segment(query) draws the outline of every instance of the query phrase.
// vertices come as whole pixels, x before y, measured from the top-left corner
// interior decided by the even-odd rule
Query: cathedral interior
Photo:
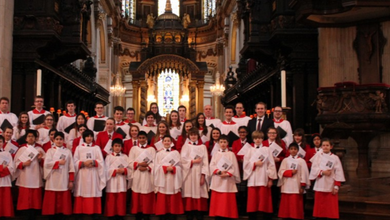
[[[293,129],[303,128],[308,135],[318,133],[335,141],[334,152],[342,159],[347,181],[340,196],[340,213],[343,219],[387,219],[390,215],[390,111],[390,62],[386,61],[390,59],[390,0],[154,0],[0,0],[0,96],[10,97],[10,110],[16,114],[31,109],[35,95],[42,95],[45,99],[45,108],[60,117],[67,101],[74,100],[78,110],[94,115],[94,104],[99,101],[106,105],[106,115],[112,115],[114,106],[133,107],[136,111],[136,120],[142,121],[152,102],[157,102],[160,107],[160,115],[166,115],[181,104],[187,107],[187,118],[194,118],[207,105],[213,106],[214,117],[223,118],[224,106],[243,103],[246,115],[255,115],[255,104],[261,101],[268,105],[267,115],[272,118],[272,108],[279,105],[283,108],[284,116],[291,124]]]

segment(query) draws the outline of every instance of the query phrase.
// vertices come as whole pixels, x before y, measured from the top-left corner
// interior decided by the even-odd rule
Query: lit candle
[[[43,70],[39,69],[37,71],[37,85],[36,89],[37,87],[36,94],[37,96],[41,96],[42,79],[42,71]]]
[[[286,72],[287,71],[283,70],[281,72],[281,103],[282,107],[287,107],[286,104]]]

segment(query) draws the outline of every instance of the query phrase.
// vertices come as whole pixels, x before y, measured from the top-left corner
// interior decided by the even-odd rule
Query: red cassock
[[[316,150],[314,146],[313,148],[308,145],[307,146],[305,150],[306,150],[305,160],[310,171],[311,165],[312,167],[312,162],[310,162],[310,159],[316,154]]]
[[[0,186],[0,197],[2,202],[0,206],[0,217],[14,217],[14,210],[12,196],[11,191],[11,187],[9,186]],[[4,168],[3,169],[3,165],[0,165],[0,178],[6,177],[10,178],[10,173],[8,167]]]
[[[71,192],[70,190],[66,191],[52,191],[46,190],[44,195],[42,213],[44,215],[53,215],[58,214],[71,215],[72,213],[72,201],[71,203],[72,197]]]
[[[186,142],[187,136],[184,141],[183,138],[184,138],[181,134],[178,138],[177,142],[176,140],[175,149],[180,152],[181,152],[181,150],[183,146]],[[200,145],[204,143],[202,141],[199,137],[198,142],[197,144]]]
[[[127,139],[129,140],[125,140],[123,146],[122,152],[127,155],[129,155],[129,153],[131,149],[134,145],[134,141],[131,139]],[[136,144],[138,143],[137,141]]]
[[[104,149],[106,145],[109,140],[109,139],[113,140],[117,138],[123,140],[123,136],[121,134],[114,132],[113,133],[111,138],[110,139],[107,131],[101,131],[103,132],[99,132],[96,139],[96,145],[97,145],[101,148],[104,158],[107,154],[104,150]]]
[[[313,214],[314,217],[326,218],[339,219],[339,214],[338,197],[338,193],[334,195],[330,192],[325,192],[315,191]]]
[[[304,211],[303,204],[303,195],[299,194],[292,194],[282,193],[280,203],[278,217],[281,218],[303,219],[304,219],[304,214],[303,209]]]
[[[209,216],[213,217],[216,216],[230,218],[238,218],[238,213],[236,203],[236,193],[220,192],[219,192],[212,190],[210,204]],[[224,204],[226,204],[230,206],[221,206],[217,205],[222,201],[232,201]]]
[[[157,194],[156,205],[156,209],[155,214],[158,215],[162,215],[170,213],[171,214],[183,214],[184,210],[182,201],[181,192],[179,192],[175,194],[166,194],[158,192]]]
[[[147,194],[143,194],[134,192],[132,192],[131,211],[132,214],[142,213],[145,214],[154,214],[155,212],[155,193],[153,192]]]

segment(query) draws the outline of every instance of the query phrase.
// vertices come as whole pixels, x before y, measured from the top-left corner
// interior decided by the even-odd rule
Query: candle
[[[286,102],[286,72],[287,71],[283,70],[281,72],[281,106],[283,107],[287,107]]]
[[[37,71],[37,81],[36,94],[37,96],[41,96],[42,78],[42,71],[43,70],[39,69]]]

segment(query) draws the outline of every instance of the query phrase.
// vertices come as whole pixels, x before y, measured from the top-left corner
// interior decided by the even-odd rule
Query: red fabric
[[[132,214],[136,214],[140,212],[144,214],[154,214],[155,212],[155,193],[153,192],[147,194],[143,194],[134,192],[132,192],[132,195],[131,200],[132,198],[131,205],[131,212]]]
[[[122,152],[127,155],[129,155],[129,153],[132,147],[133,147],[133,142],[135,142],[131,139],[127,140],[125,140],[123,146]]]
[[[219,192],[212,190],[211,195],[210,205],[209,216],[213,217],[215,216],[231,218],[238,218],[238,213],[236,199],[236,193]]]
[[[211,146],[210,145],[210,141],[208,141],[205,143],[206,149],[207,147],[209,162],[211,159],[211,153],[214,146],[215,145]]]
[[[208,211],[208,199],[206,198],[201,198],[197,199],[188,197],[184,197],[186,198],[183,198],[183,202],[184,210],[187,211]]]
[[[21,169],[19,170],[23,169],[23,163],[21,161],[17,167],[17,169]]]
[[[288,157],[288,151],[286,149],[286,145],[284,141],[282,139],[280,147],[282,147],[283,150],[282,151],[277,158],[281,159],[280,160],[279,162],[275,162],[276,168],[277,172],[278,171],[281,163],[285,157]],[[262,142],[262,145],[265,147],[269,147],[269,142],[270,141],[266,140]]]
[[[312,164],[310,161],[310,159],[316,154],[316,150],[315,147],[311,148],[308,144],[305,150],[306,152],[305,158],[304,158],[306,162],[309,169],[310,171]]]
[[[162,166],[162,167],[164,174],[167,174],[168,173],[167,168],[169,166]],[[173,174],[176,174],[176,167],[175,166],[171,167],[174,169],[170,172]]]
[[[286,170],[285,172],[284,170],[283,177],[292,177],[293,175],[292,171],[294,170]]]
[[[31,188],[19,187],[18,199],[17,204],[17,210],[36,209],[41,209],[42,201],[42,188]]]
[[[112,176],[112,177],[116,177],[116,170],[114,170]]]
[[[271,188],[262,186],[258,186],[256,187],[248,187],[247,209],[247,212],[259,212],[257,211],[271,213],[273,212]]]
[[[334,185],[337,186],[341,187],[339,186],[341,186],[341,182],[337,181],[334,181]]]
[[[282,193],[280,203],[278,217],[283,218],[304,219],[304,218],[303,195],[299,194],[288,194]]]
[[[106,131],[101,131],[103,132],[99,132],[96,139],[96,145],[97,145],[101,148],[104,158],[107,154],[104,150],[104,149],[106,145],[109,140],[108,132]],[[113,133],[111,139],[112,140],[118,138],[122,140],[123,140],[123,136],[121,134],[114,132]]]
[[[80,143],[81,137],[77,137],[79,138],[75,138],[73,141],[72,146],[72,154],[73,156],[77,147]]]
[[[1,200],[0,211],[0,217],[14,217],[14,209],[13,204],[11,191],[11,187],[0,187],[0,196]]]
[[[43,201],[42,211],[42,215],[53,215],[58,214],[71,215],[72,213],[72,196],[70,190],[66,191],[52,191],[46,190],[45,193]]]
[[[171,214],[183,214],[184,212],[183,204],[181,194],[181,192],[178,192],[178,193],[170,195],[165,194],[161,193],[157,193],[156,205],[155,214],[158,215],[162,215],[170,213]]]
[[[74,172],[70,172],[69,175],[69,181],[74,181]]]
[[[121,216],[125,216],[126,214],[126,196],[127,196],[126,192],[122,192],[118,193],[106,193],[105,209],[104,214],[105,216],[109,216],[109,217],[117,215]]]
[[[179,138],[178,139],[175,144],[175,149],[180,153],[182,148],[184,144],[187,139],[187,137],[184,137],[181,135],[177,137]],[[203,143],[202,141],[199,137],[198,141],[198,145],[204,144]],[[182,139],[184,138],[184,140]]]
[[[4,169],[3,165],[0,165],[0,177],[5,177],[9,175],[10,175],[10,173],[8,167],[5,167]]]
[[[42,147],[45,152],[49,151],[47,150],[50,149],[52,145],[51,146],[51,141],[46,142],[45,145],[44,143]]]
[[[339,213],[338,198],[338,194],[333,195],[331,192],[320,192],[316,191],[315,194],[313,213],[313,217],[328,218],[339,219]]]
[[[157,149],[155,145],[153,144],[161,140],[159,136],[156,142],[155,139],[155,137],[152,137],[150,145],[154,147],[156,149]],[[174,145],[175,147],[176,145],[176,140],[173,138],[171,138],[171,140]],[[180,152],[179,149],[178,151]]]
[[[59,161],[56,161],[52,169],[59,169]]]
[[[243,161],[243,157],[245,156],[241,155],[237,155],[237,154],[242,148],[242,146],[241,139],[238,139],[234,141],[232,145],[232,152],[235,154],[238,161],[238,162],[242,162]]]
[[[74,197],[74,202],[73,213],[76,214],[101,214],[102,210],[101,209],[101,197],[92,197],[88,198],[80,197]]]

